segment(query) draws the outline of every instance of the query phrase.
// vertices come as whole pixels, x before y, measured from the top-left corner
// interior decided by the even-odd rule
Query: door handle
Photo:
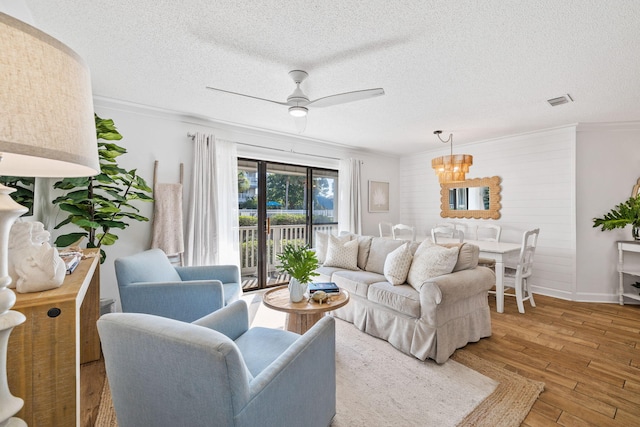
[[[266,221],[266,234],[269,235],[270,235],[270,218],[267,218]]]

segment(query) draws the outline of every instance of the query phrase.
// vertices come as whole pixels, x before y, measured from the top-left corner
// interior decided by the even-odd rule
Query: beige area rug
[[[357,330],[352,324],[336,319],[337,412],[332,427],[377,426],[519,426],[544,388],[544,383],[532,381],[463,350],[457,350],[452,359],[441,365],[429,360],[422,362],[397,350],[385,341],[370,336]],[[111,400],[108,384],[104,386],[96,427],[115,427],[117,423]],[[281,327],[284,323],[284,315],[262,307],[253,306],[253,326]]]

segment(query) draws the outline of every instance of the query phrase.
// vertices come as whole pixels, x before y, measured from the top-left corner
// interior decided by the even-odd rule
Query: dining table
[[[496,311],[503,314],[504,308],[504,282],[505,260],[515,258],[520,252],[522,245],[518,243],[503,242],[495,241],[470,240],[465,239],[463,242],[475,245],[479,247],[479,255],[483,258],[487,258],[495,260],[496,287]],[[438,243],[459,243],[458,239],[442,238],[438,238]]]

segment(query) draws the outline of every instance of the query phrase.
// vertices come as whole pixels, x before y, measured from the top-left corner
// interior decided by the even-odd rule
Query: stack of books
[[[66,274],[71,274],[76,269],[82,258],[82,254],[80,252],[70,251],[66,251],[59,254],[65,264],[66,270]]]
[[[321,282],[317,283],[309,283],[309,292],[312,296],[316,291],[323,291],[327,293],[339,293],[340,291],[339,287],[335,283],[331,282]]]

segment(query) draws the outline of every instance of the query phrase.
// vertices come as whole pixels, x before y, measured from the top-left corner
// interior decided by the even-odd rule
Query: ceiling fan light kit
[[[461,154],[453,155],[452,148],[452,133],[447,140],[443,140],[439,135],[443,132],[437,129],[434,133],[442,143],[451,143],[451,151],[450,155],[442,156],[432,159],[432,167],[438,177],[440,184],[444,183],[461,182],[466,180],[466,175],[473,163],[473,155]]]
[[[288,73],[290,77],[296,85],[295,90],[287,98],[286,102],[283,102],[267,99],[207,86],[207,89],[269,102],[285,106],[289,106],[289,114],[294,117],[306,117],[309,107],[320,108],[362,100],[378,96],[384,95],[384,89],[380,88],[360,90],[331,95],[312,100],[301,90],[300,85],[308,76],[308,72],[301,70],[293,70]]]
[[[298,106],[293,106],[289,108],[289,114],[294,117],[304,117],[308,114],[308,109],[304,107]]]

